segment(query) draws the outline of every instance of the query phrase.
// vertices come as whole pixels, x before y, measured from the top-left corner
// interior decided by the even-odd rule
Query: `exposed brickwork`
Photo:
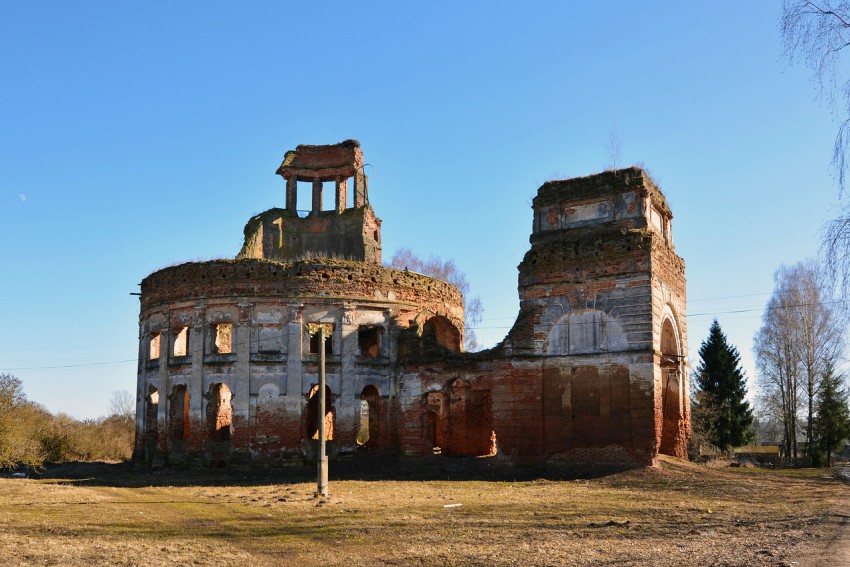
[[[286,178],[294,177],[302,181],[311,181],[315,179],[330,180],[340,177],[347,178],[355,175],[363,166],[363,156],[358,140],[347,140],[338,144],[332,145],[313,145],[301,144],[293,151],[286,152],[284,159],[276,173]]]
[[[329,298],[340,301],[384,302],[388,304],[408,304],[420,306],[415,315],[426,309],[447,318],[456,326],[461,326],[463,320],[462,297],[459,291],[448,283],[415,273],[365,263],[327,260],[311,260],[289,264],[260,260],[217,260],[208,262],[182,264],[155,272],[142,281],[142,316],[154,309],[200,298],[229,298],[238,297],[267,299],[302,300],[309,298]]]
[[[330,258],[380,264],[382,251],[380,237],[381,220],[376,217],[371,207],[367,205],[356,209],[347,209],[340,213],[333,211],[324,211],[301,218],[295,212],[277,208],[271,209],[252,218],[245,226],[245,244],[236,259],[259,258],[289,262],[312,258]]]
[[[490,351],[463,354],[463,297],[454,286],[425,276],[380,266],[380,222],[369,207],[360,145],[352,141],[332,146],[301,146],[287,155],[279,171],[287,180],[287,209],[271,209],[249,221],[238,259],[183,264],[155,272],[142,281],[137,456],[155,462],[223,464],[250,461],[289,464],[316,458],[318,359],[307,329],[308,322],[330,322],[334,330],[328,339],[326,423],[330,456],[356,451],[392,451],[404,454],[495,455],[508,459],[639,465],[652,464],[659,451],[685,457],[690,428],[684,265],[672,246],[670,210],[661,192],[641,169],[633,168],[543,184],[535,198],[531,246],[519,267],[520,314],[505,340]],[[295,212],[294,187],[297,180],[314,183],[314,210],[304,219]],[[334,211],[315,210],[324,180],[335,182],[338,204]],[[186,352],[172,353],[175,335],[185,328]],[[354,176],[354,208],[346,208],[347,176]],[[219,325],[230,333],[230,352],[215,346],[222,341]],[[169,392],[156,402],[150,392]]]

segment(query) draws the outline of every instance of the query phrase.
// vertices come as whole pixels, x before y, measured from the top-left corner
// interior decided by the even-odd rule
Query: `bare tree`
[[[135,400],[132,394],[125,390],[120,391],[113,391],[109,404],[109,416],[114,416],[122,418],[128,418],[133,419],[135,415]]]
[[[839,124],[833,148],[832,166],[838,185],[840,198],[845,196],[847,173],[850,161],[850,77],[846,73],[847,65],[843,58],[850,44],[850,3],[846,0],[784,0],[781,21],[781,29],[786,56],[790,62],[801,61],[810,69],[819,94],[827,103]],[[846,300],[850,283],[850,204],[845,202],[836,218],[826,225],[822,247],[828,273],[844,292]]]
[[[443,261],[440,257],[432,256],[425,260],[415,254],[407,248],[399,248],[395,252],[389,264],[392,268],[401,269],[407,269],[445,281],[455,286],[463,294],[465,326],[464,345],[466,351],[475,351],[480,349],[475,332],[474,327],[480,323],[483,315],[483,305],[479,296],[471,296],[470,289],[465,273],[459,270],[453,260]]]
[[[761,403],[765,411],[777,417],[783,424],[785,439],[785,456],[793,463],[797,463],[797,422],[804,402],[806,410],[806,445],[809,456],[813,445],[812,430],[815,400],[827,362],[835,359],[844,347],[843,322],[837,310],[833,309],[833,302],[818,266],[811,260],[788,267],[783,266],[775,273],[775,289],[765,309],[762,326],[754,338],[756,360],[761,388]]]
[[[777,291],[768,302],[763,318],[762,326],[754,338],[754,348],[760,388],[760,402],[764,410],[778,419],[783,425],[783,451],[786,461],[796,464],[797,460],[797,416],[799,409],[799,353],[791,333],[787,331],[790,313],[784,309],[786,300]]]
[[[834,308],[829,286],[826,285],[820,269],[813,261],[809,260],[787,269],[784,275],[790,282],[790,290],[798,306],[793,309],[798,323],[796,328],[801,358],[801,374],[804,379],[804,387],[807,406],[806,437],[807,456],[811,456],[814,447],[813,428],[815,398],[820,389],[822,378],[826,372],[826,365],[838,358],[844,347],[844,336],[843,321],[839,311]]]
[[[609,136],[606,145],[606,149],[609,155],[610,163],[610,169],[614,170],[617,169],[621,159],[621,142],[616,129],[612,128],[609,132]]]

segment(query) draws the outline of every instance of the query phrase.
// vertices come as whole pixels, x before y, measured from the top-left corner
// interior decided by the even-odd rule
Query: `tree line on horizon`
[[[53,414],[42,406],[26,398],[21,380],[10,374],[0,374],[0,471],[26,467],[38,469],[49,463],[76,461],[120,461],[129,459],[132,453],[135,430],[135,418],[131,395],[126,392],[114,392],[110,405],[110,413],[105,418],[78,420],[64,413]]]

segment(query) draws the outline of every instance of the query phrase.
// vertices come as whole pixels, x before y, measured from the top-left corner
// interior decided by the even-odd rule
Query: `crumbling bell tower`
[[[675,253],[672,237],[672,214],[664,196],[646,172],[634,167],[584,177],[546,182],[533,200],[534,216],[530,249],[519,268],[519,291],[522,311],[529,325],[522,333],[512,332],[507,342],[514,351],[543,358],[544,444],[549,451],[620,446],[637,455],[653,456],[662,453],[686,458],[690,429],[685,312],[686,307],[684,261]]]
[[[504,342],[483,353],[423,357],[404,361],[405,382],[400,394],[403,417],[399,424],[401,449],[414,455],[440,449],[440,454],[476,456],[502,454],[518,459],[547,459],[553,462],[622,465],[646,465],[654,463],[659,453],[685,458],[690,430],[686,329],[684,261],[676,254],[671,235],[672,214],[662,193],[644,170],[632,167],[579,178],[548,181],[542,185],[533,201],[533,224],[528,251],[519,267],[520,314]]]
[[[380,220],[376,217],[368,201],[368,179],[363,170],[363,156],[358,140],[348,140],[334,145],[300,145],[293,151],[287,151],[277,173],[286,180],[286,209],[274,208],[252,218],[245,227],[245,243],[237,258],[261,258],[285,262],[291,262],[315,258],[324,258],[381,264]],[[298,210],[297,196],[299,182],[312,183],[312,201],[310,210]],[[335,205],[333,210],[323,210],[325,182],[334,182]],[[349,207],[348,192],[349,180],[353,180],[353,207]],[[307,213],[303,218],[299,213]]]

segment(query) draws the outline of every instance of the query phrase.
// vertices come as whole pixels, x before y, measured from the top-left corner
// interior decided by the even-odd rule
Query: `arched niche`
[[[255,427],[258,435],[269,436],[277,433],[282,417],[282,412],[279,387],[275,383],[268,382],[261,385],[258,389],[256,400],[255,413]]]
[[[426,320],[423,326],[422,337],[427,340],[431,340],[453,352],[460,352],[461,348],[461,335],[460,331],[450,320],[445,317],[437,315]]]
[[[620,352],[628,349],[628,340],[622,327],[617,319],[598,309],[577,309],[564,314],[551,328],[544,348],[545,354],[556,355],[567,355],[588,354],[604,352]]]

